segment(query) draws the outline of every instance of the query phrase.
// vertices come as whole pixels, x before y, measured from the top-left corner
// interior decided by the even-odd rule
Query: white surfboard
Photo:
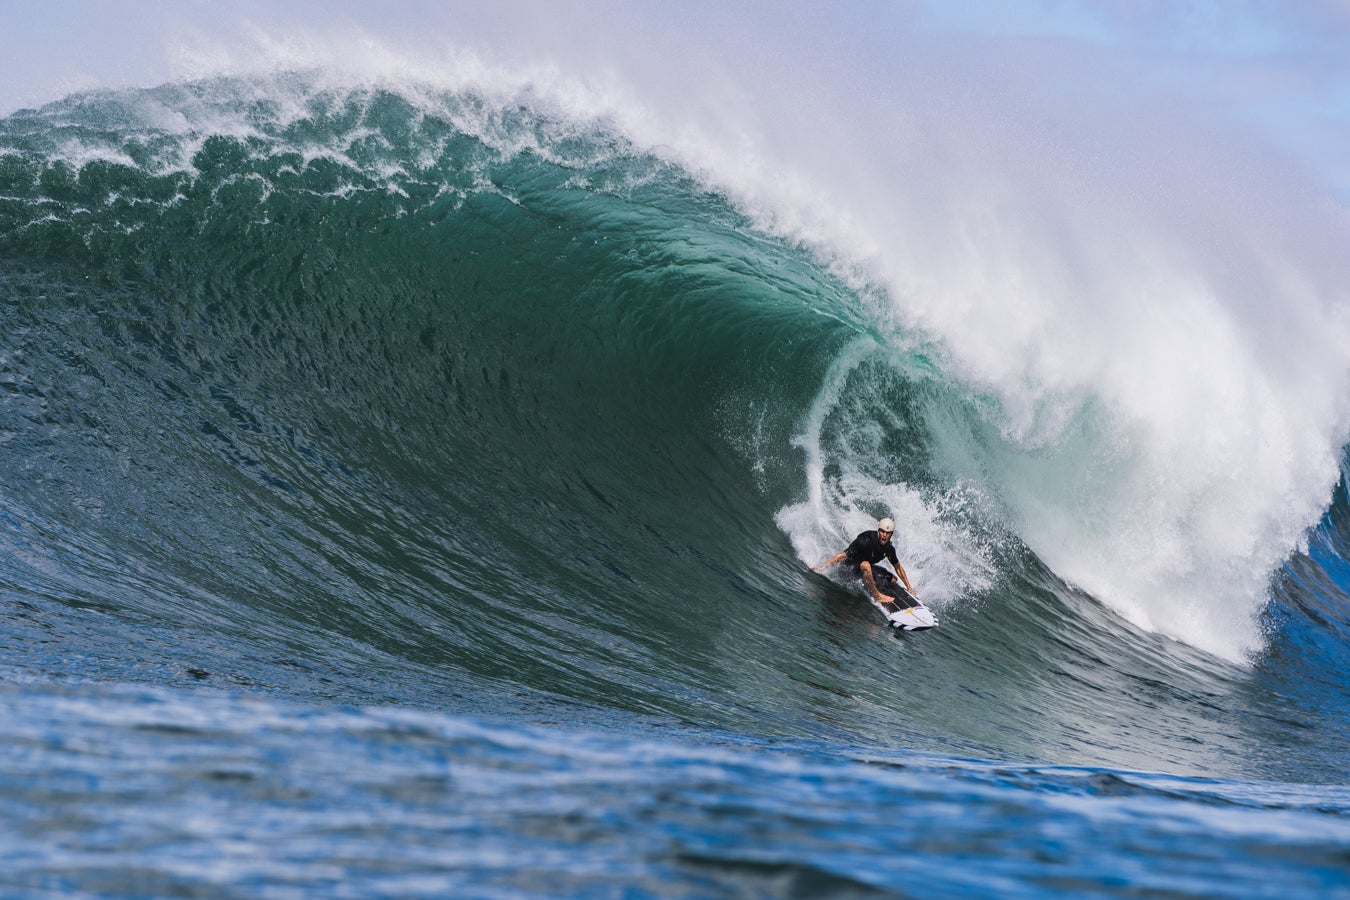
[[[896,585],[892,590],[896,593],[896,598],[883,604],[869,596],[871,602],[885,617],[889,625],[906,631],[920,631],[937,627],[938,621],[934,613],[920,601]]]

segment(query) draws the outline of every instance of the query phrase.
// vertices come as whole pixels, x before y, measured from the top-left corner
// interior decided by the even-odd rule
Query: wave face
[[[7,118],[0,129],[0,394],[5,594],[20,607],[10,665],[18,673],[248,686],[277,693],[501,713],[544,702],[549,718],[606,714],[734,731],[977,756],[1306,782],[1339,780],[1344,759],[1347,507],[1344,486],[1299,552],[1336,477],[1339,423],[1324,396],[1274,418],[1294,431],[1258,443],[1240,396],[1250,387],[1260,410],[1319,378],[1286,358],[1240,381],[1186,392],[1176,359],[1124,375],[1137,356],[1081,346],[1104,374],[1094,382],[1002,370],[952,339],[959,311],[859,268],[758,210],[671,150],[639,144],[608,119],[573,115],[545,96],[399,84],[344,86],[304,73],[83,95]],[[891,638],[851,589],[803,572],[883,513],[897,517],[903,561],[944,624],[927,635]],[[1158,323],[1147,306],[1122,328],[1223,328],[1222,316]],[[1218,357],[1194,363],[1227,374],[1242,335],[1218,333]],[[64,659],[55,662],[43,633],[60,627]],[[1047,328],[1041,340],[1068,339],[1082,322]],[[972,348],[987,340],[988,322],[969,322]],[[1198,411],[1195,398],[1229,398],[1231,405]]]

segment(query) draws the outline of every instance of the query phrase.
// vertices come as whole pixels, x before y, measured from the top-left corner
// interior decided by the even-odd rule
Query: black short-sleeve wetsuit
[[[898,559],[893,540],[885,544],[880,541],[877,530],[860,533],[845,551],[847,564],[856,572],[861,572],[860,562],[865,561],[874,566],[884,559],[889,560],[898,572],[899,567]]]

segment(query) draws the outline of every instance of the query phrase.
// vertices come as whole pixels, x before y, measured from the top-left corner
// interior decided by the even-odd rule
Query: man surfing
[[[861,579],[869,592],[883,608],[896,602],[897,597],[883,593],[878,587],[878,582],[889,588],[896,578],[883,568],[875,568],[883,559],[889,561],[910,595],[916,595],[905,570],[899,563],[892,539],[895,528],[893,520],[887,516],[879,520],[875,531],[866,531],[858,535],[846,550],[837,554],[818,566],[810,567],[812,571],[819,571],[846,560],[853,570]]]

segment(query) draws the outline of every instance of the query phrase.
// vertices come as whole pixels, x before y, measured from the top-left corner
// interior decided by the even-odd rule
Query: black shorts
[[[896,576],[891,573],[888,569],[883,568],[878,564],[871,564],[871,569],[874,582],[880,587],[885,584],[890,584],[896,582]],[[853,567],[853,576],[862,581],[863,575],[861,566]]]
[[[872,564],[873,581],[878,591],[891,598],[903,607],[910,607],[915,605],[908,592],[899,581],[897,577],[887,569],[882,568],[878,565]],[[856,568],[854,573],[859,583],[863,583],[861,568]]]

